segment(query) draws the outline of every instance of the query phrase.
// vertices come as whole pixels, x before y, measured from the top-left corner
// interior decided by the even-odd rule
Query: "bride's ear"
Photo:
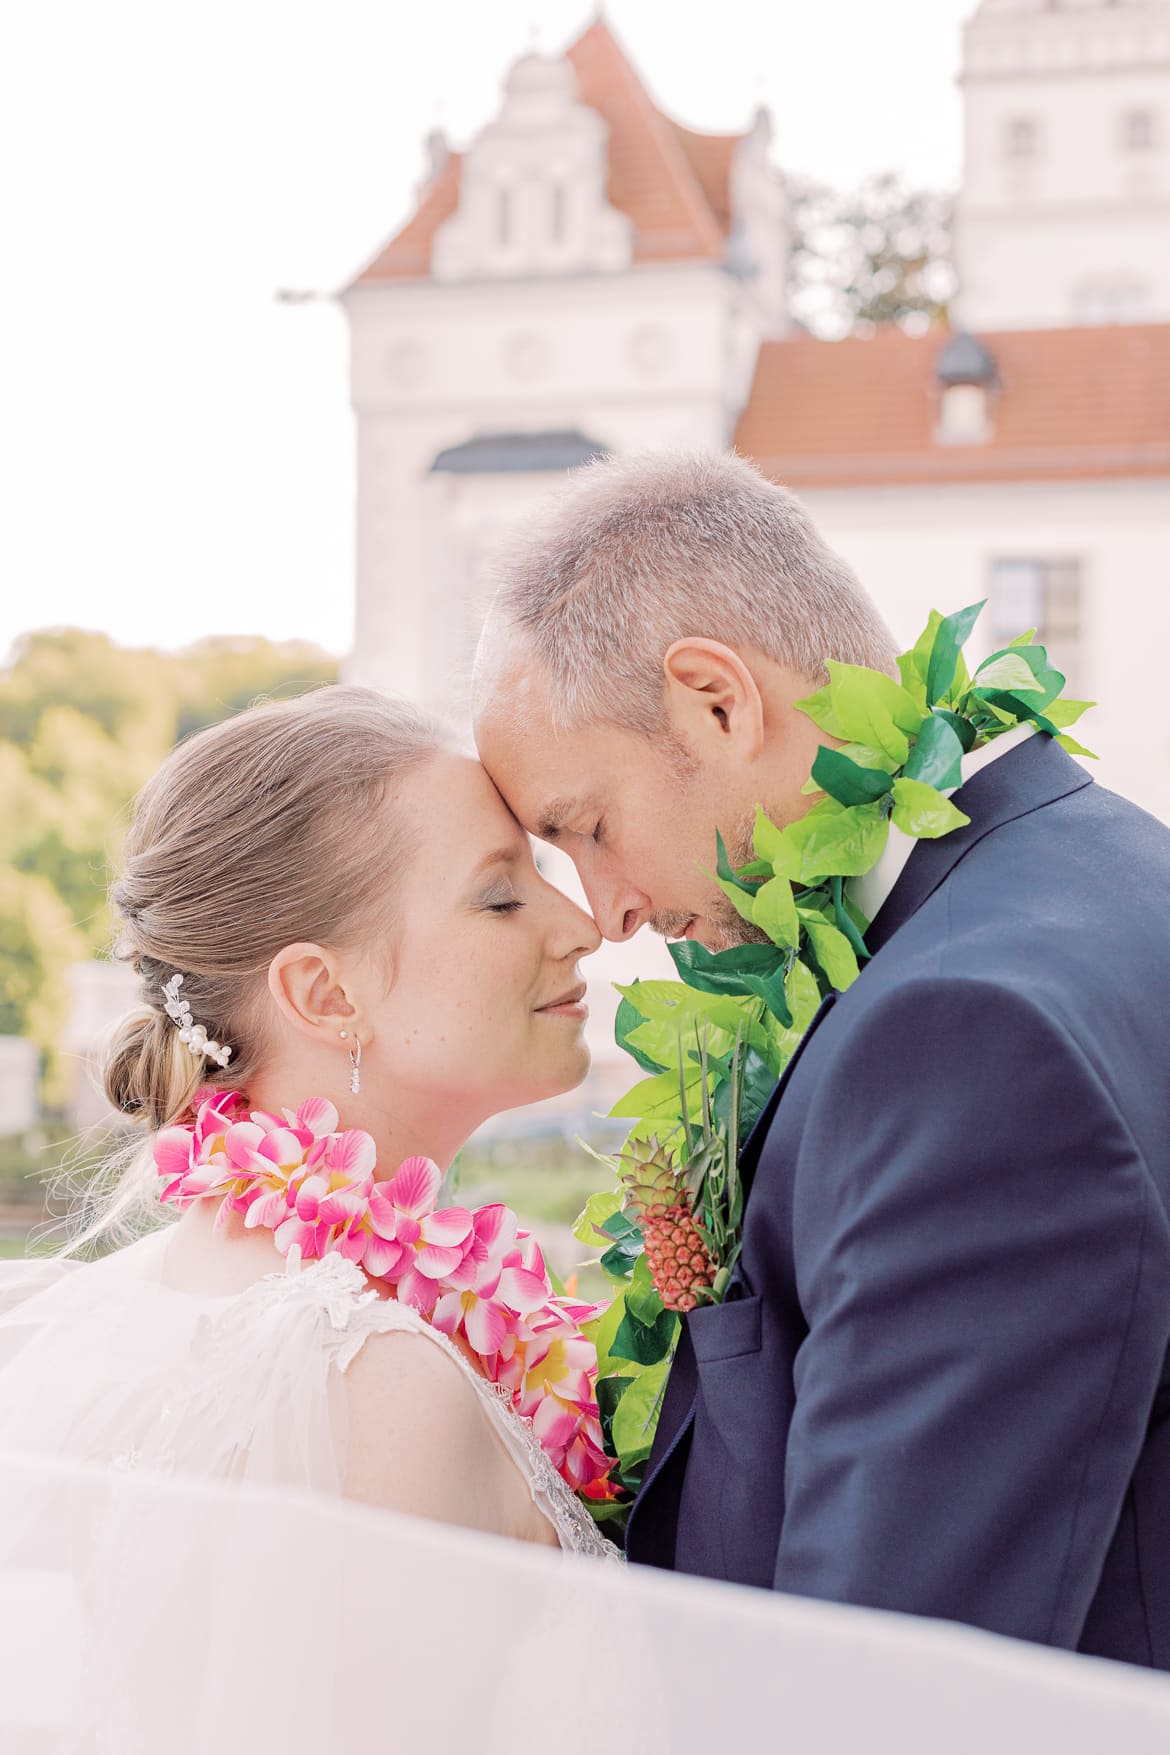
[[[295,943],[284,948],[273,958],[268,970],[268,988],[284,1019],[298,1031],[315,1039],[337,1036],[339,1025],[353,1029],[357,1018],[357,1008],[347,990],[334,954],[314,943]]]

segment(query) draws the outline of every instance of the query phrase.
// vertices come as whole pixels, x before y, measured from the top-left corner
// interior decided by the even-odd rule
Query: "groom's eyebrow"
[[[578,811],[576,800],[562,798],[553,800],[545,809],[538,822],[537,833],[540,838],[553,841],[560,833],[565,823]]]

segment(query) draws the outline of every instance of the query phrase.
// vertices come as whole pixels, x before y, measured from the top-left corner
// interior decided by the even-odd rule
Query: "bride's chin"
[[[550,1071],[548,1079],[541,1082],[541,1088],[527,1101],[535,1102],[562,1095],[580,1087],[588,1077],[591,1066],[591,1054],[582,1041],[575,1054],[565,1056],[560,1065]]]

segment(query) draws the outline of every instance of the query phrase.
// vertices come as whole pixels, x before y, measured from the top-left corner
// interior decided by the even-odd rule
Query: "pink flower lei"
[[[217,1224],[235,1211],[249,1228],[270,1228],[281,1256],[297,1249],[305,1260],[339,1252],[469,1351],[487,1379],[504,1389],[516,1412],[527,1419],[556,1468],[573,1489],[596,1501],[612,1497],[611,1460],[604,1452],[596,1398],[597,1352],[581,1328],[605,1309],[555,1294],[538,1244],[503,1204],[436,1210],[442,1174],[429,1158],[409,1157],[389,1181],[375,1181],[375,1142],[364,1130],[339,1130],[339,1113],[329,1101],[315,1097],[281,1116],[250,1110],[243,1093],[200,1090],[193,1101],[194,1124],[166,1127],[156,1137],[153,1151],[163,1199],[184,1210],[198,1200],[220,1197]]]

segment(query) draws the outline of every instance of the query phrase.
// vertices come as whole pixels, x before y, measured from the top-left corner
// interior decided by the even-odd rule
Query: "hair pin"
[[[226,1067],[233,1052],[231,1047],[210,1038],[204,1026],[194,1023],[189,1002],[178,992],[184,980],[183,974],[177,971],[162,987],[165,1011],[179,1029],[179,1037],[193,1057],[204,1057],[213,1061],[222,1068]]]

